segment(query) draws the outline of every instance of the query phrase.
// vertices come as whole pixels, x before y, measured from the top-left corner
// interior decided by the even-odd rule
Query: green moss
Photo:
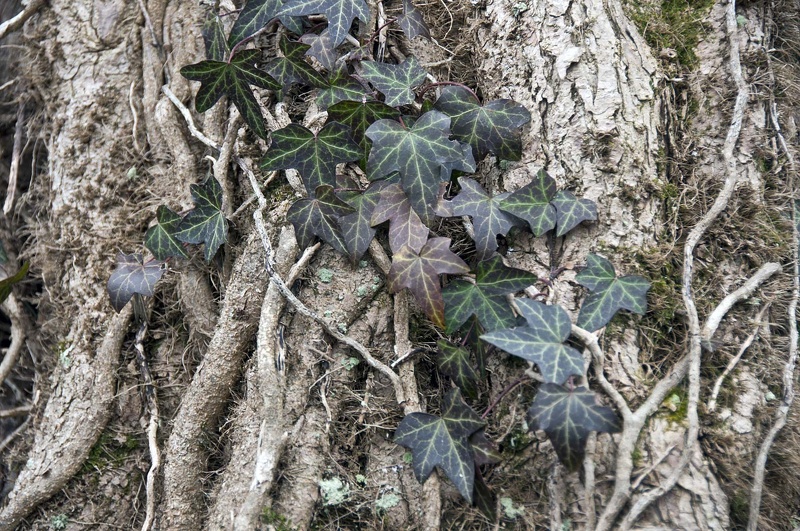
[[[108,433],[103,433],[90,451],[89,455],[82,468],[83,472],[90,472],[96,470],[101,470],[121,463],[139,448],[139,441],[134,437],[129,435],[121,442]]]
[[[322,283],[330,283],[332,280],[334,275],[333,271],[327,268],[322,268],[317,271],[316,275]]]
[[[264,524],[272,527],[276,531],[292,531],[296,529],[288,519],[270,507],[263,507],[261,514],[261,519]]]
[[[663,52],[669,49],[676,51],[674,60],[684,68],[691,70],[697,66],[698,60],[695,50],[704,30],[702,21],[705,15],[713,4],[713,0],[668,0],[636,1],[632,0],[626,3],[626,10],[628,15],[636,25],[648,43],[658,52]]]
[[[685,421],[688,413],[688,399],[685,388],[674,388],[668,394],[662,405],[661,411],[664,417],[671,422],[680,424]]]

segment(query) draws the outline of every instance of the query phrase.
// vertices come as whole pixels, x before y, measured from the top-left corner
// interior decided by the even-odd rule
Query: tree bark
[[[598,203],[599,220],[555,241],[515,236],[506,261],[546,278],[559,265],[568,270],[555,281],[549,303],[561,303],[575,318],[583,295],[574,276],[590,251],[611,258],[620,274],[644,274],[655,284],[647,317],[614,320],[599,337],[589,383],[593,388],[614,387],[602,399],[618,409],[627,402],[626,426],[642,430],[594,437],[582,472],[568,473],[558,465],[550,442],[522,425],[533,387],[509,394],[488,420],[487,434],[501,447],[505,461],[486,473],[487,483],[502,498],[496,523],[465,504],[445,478],[419,485],[391,435],[404,414],[438,407],[436,366],[426,354],[414,354],[388,376],[288,304],[265,270],[264,236],[275,249],[276,270],[310,309],[369,350],[377,363],[388,365],[438,334],[408,315],[406,297],[387,294],[380,250],[355,268],[326,247],[301,256],[285,212],[298,193],[287,184],[274,185],[261,205],[238,161],[255,168],[264,145],[247,146],[239,117],[222,101],[194,122],[217,144],[233,148],[229,164],[196,138],[162,85],[191,109],[196,88],[179,74],[180,67],[204,59],[201,29],[207,7],[188,0],[49,0],[16,35],[33,60],[18,65],[26,81],[15,94],[30,110],[25,134],[41,151],[27,151],[34,173],[3,227],[31,266],[36,282],[23,288],[33,326],[28,343],[43,345],[48,357],[36,362],[37,382],[25,391],[33,419],[3,453],[8,482],[0,516],[0,529],[76,528],[83,522],[136,528],[153,518],[158,529],[452,528],[507,524],[530,529],[570,523],[576,529],[728,529],[743,525],[741,499],[749,490],[755,453],[775,406],[766,401],[790,351],[787,339],[790,273],[771,273],[765,284],[750,291],[703,346],[697,382],[686,379],[693,336],[680,294],[687,236],[709,211],[728,177],[735,180],[731,200],[690,253],[696,264],[689,282],[701,320],[766,263],[792,264],[796,244],[788,235],[786,196],[796,197],[794,167],[788,165],[799,139],[790,119],[780,148],[771,110],[782,124],[791,102],[773,96],[793,79],[791,55],[778,56],[781,36],[762,30],[776,18],[771,4],[736,7],[730,25],[731,4],[717,2],[691,14],[702,19],[693,65],[677,65],[650,27],[635,24],[634,7],[619,0],[572,0],[455,2],[447,12],[431,4],[422,9],[439,44],[390,37],[390,52],[420,57],[442,82],[451,72],[473,82],[484,100],[509,97],[526,107],[533,117],[523,134],[523,160],[505,165],[491,158],[479,166],[478,178],[492,194],[517,190],[543,168],[564,188]],[[180,212],[190,207],[189,187],[212,173],[223,183],[231,224],[230,241],[210,265],[197,255],[167,273],[150,304],[149,338],[142,345],[147,368],[135,356],[137,324],[130,306],[116,314],[105,289],[116,252],[136,250],[160,203]],[[762,332],[720,396],[720,408],[704,408],[715,378],[755,326]],[[783,508],[774,499],[800,488],[766,483],[761,526],[785,530],[796,501]],[[488,359],[492,398],[525,370],[498,353]],[[789,422],[774,451],[784,457],[800,424]],[[739,75],[749,90],[744,108],[736,111]],[[155,446],[161,458],[148,491],[146,485]],[[751,322],[761,305],[770,302],[767,324]],[[272,127],[289,119],[285,110],[271,108]],[[150,424],[147,403],[156,397],[158,420]],[[771,55],[788,65],[775,78]],[[650,400],[655,405],[643,419],[633,418]],[[253,212],[266,216],[263,235]],[[138,374],[152,372],[152,389]]]

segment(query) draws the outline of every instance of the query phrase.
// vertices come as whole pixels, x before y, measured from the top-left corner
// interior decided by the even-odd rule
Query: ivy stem
[[[468,91],[479,103],[480,99],[474,91],[469,87],[461,83],[449,81],[438,81],[440,82],[431,83],[427,85],[423,88],[419,94],[419,97],[422,98],[426,92],[434,88],[442,86],[456,86],[461,87]]]
[[[481,416],[481,419],[485,419],[494,408],[499,404],[501,400],[515,388],[530,379],[528,376],[522,376],[509,384],[499,393],[488,407]]]
[[[393,23],[398,19],[396,18],[391,18],[386,22],[375,30],[370,38],[362,47],[367,47],[379,36],[381,31],[388,26]]]

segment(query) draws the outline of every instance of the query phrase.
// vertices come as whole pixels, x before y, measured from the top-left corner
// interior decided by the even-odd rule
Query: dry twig
[[[18,14],[10,19],[0,24],[0,39],[3,39],[7,35],[17,30],[45,3],[44,0],[30,0],[29,4]]]

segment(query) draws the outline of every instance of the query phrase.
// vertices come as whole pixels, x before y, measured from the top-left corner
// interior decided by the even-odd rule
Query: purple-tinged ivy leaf
[[[140,294],[146,296],[153,296],[155,283],[162,277],[166,266],[163,261],[153,260],[143,263],[143,258],[141,254],[129,254],[119,253],[117,257],[117,266],[108,281],[107,288],[113,308],[119,313],[135,294]]]
[[[412,207],[400,185],[395,183],[383,187],[378,203],[373,212],[371,222],[373,226],[377,225],[386,221],[390,221],[389,238],[390,247],[393,253],[398,253],[403,246],[407,246],[418,254],[427,241],[429,230],[422,222]]]
[[[469,270],[467,264],[456,255],[449,250],[451,239],[447,238],[431,238],[418,253],[406,245],[394,254],[388,278],[390,292],[395,293],[404,288],[408,288],[414,296],[416,301],[435,325],[444,327],[444,305],[442,297],[439,274],[466,274]]]
[[[366,88],[353,77],[348,74],[346,65],[340,68],[331,72],[325,84],[318,92],[316,102],[319,107],[323,111],[336,104],[342,101],[364,101],[373,100],[372,96]]]
[[[207,59],[215,61],[227,61],[230,51],[219,16],[215,14],[210,14],[204,23],[203,27],[201,32],[203,36],[206,52]]]
[[[337,191],[337,196],[348,204],[355,211],[339,218],[339,223],[344,241],[351,263],[356,264],[367,250],[377,230],[372,226],[371,219],[378,202],[384,182],[373,183],[363,191],[354,191],[356,183],[343,176],[337,176],[337,185],[347,190]]]
[[[322,67],[329,71],[333,71],[336,61],[341,56],[336,50],[331,41],[329,32],[327,29],[318,35],[311,33],[303,35],[300,40],[311,47],[306,51],[306,55],[313,57],[319,62]]]

